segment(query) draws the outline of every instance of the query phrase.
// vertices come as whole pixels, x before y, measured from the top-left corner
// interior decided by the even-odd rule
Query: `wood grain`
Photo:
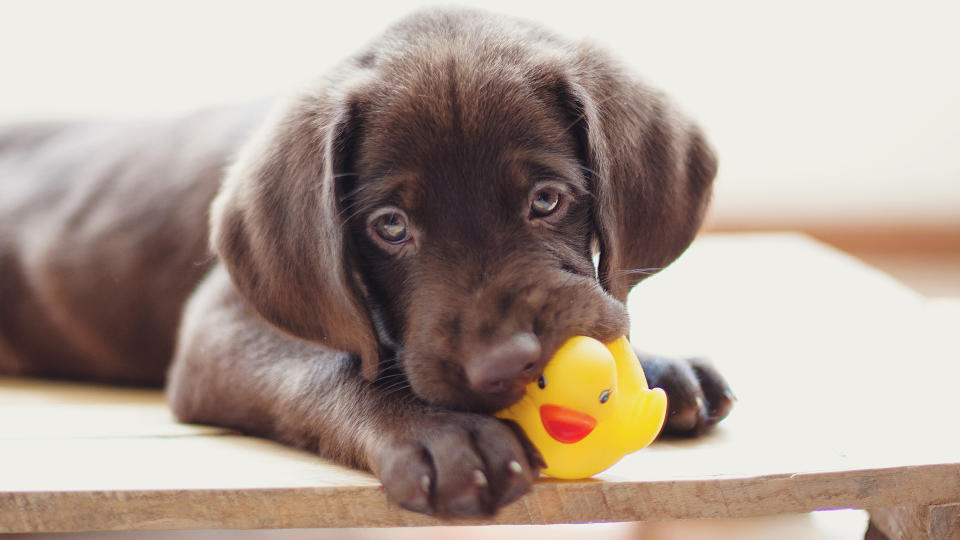
[[[663,482],[621,482],[545,481],[537,484],[534,492],[506,508],[492,520],[458,520],[456,524],[530,524],[662,520],[692,518],[743,517],[841,507],[881,506],[912,498],[922,504],[958,497],[955,465],[931,466],[798,475]],[[375,527],[417,526],[451,524],[395,508],[377,487],[338,487],[215,490],[161,490],[58,492],[25,492],[0,494],[0,507],[11,513],[0,524],[0,532],[36,532],[145,529]],[[926,486],[921,493],[915,487]]]
[[[960,504],[946,504],[930,506],[902,506],[870,509],[870,516],[871,524],[888,538],[893,539],[916,540],[960,540]]]
[[[954,336],[960,325],[960,303],[930,302],[852,258],[797,235],[715,235],[700,239],[672,269],[645,282],[630,298],[633,341],[657,352],[708,354],[729,378],[740,401],[731,416],[706,438],[695,440],[666,439],[628,457],[596,478],[580,481],[541,480],[532,493],[483,523],[563,523],[751,516],[829,508],[943,507],[960,502],[960,438],[955,429],[955,382],[960,376],[960,346]],[[178,425],[173,421],[159,392],[0,378],[0,532],[86,531],[127,529],[341,527],[429,525],[439,521],[392,507],[372,475],[331,464],[313,455],[218,428]]]

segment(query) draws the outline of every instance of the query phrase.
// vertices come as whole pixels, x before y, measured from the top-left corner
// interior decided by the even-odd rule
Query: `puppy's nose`
[[[467,365],[465,369],[470,387],[481,392],[495,394],[518,390],[536,369],[541,355],[541,345],[539,340],[533,333],[523,332],[517,334],[475,357]]]

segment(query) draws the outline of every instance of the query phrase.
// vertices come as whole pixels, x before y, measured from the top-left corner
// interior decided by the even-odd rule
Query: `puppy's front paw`
[[[483,516],[493,514],[498,508],[515,500],[528,491],[545,465],[539,453],[515,425],[484,415],[448,412],[432,414],[407,427],[380,448],[376,471],[390,500],[407,509],[441,517]]]
[[[641,361],[650,386],[663,388],[668,397],[668,411],[663,433],[693,437],[701,435],[729,414],[736,400],[725,379],[710,363],[702,359],[673,359],[658,357],[641,356]]]

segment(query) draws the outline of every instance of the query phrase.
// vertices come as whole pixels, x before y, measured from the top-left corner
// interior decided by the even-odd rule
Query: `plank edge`
[[[532,492],[490,519],[446,521],[408,512],[391,505],[380,487],[272,488],[247,489],[32,492],[0,492],[0,532],[64,532],[121,530],[326,528],[331,527],[393,527],[445,525],[582,523],[595,522],[651,521],[697,518],[744,517],[840,508],[878,508],[902,505],[923,506],[960,502],[960,463],[766,476],[652,482],[540,481]]]

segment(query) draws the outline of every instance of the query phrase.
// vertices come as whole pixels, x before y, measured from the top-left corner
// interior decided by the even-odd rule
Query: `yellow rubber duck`
[[[539,380],[529,385],[523,398],[511,407],[495,414],[499,417],[516,421],[543,455],[547,465],[543,472],[549,476],[565,479],[578,479],[592,476],[610,467],[626,455],[649,445],[661,431],[666,413],[666,395],[661,388],[650,389],[640,364],[627,339],[623,337],[607,345],[586,336],[576,336],[567,341],[551,359]]]

